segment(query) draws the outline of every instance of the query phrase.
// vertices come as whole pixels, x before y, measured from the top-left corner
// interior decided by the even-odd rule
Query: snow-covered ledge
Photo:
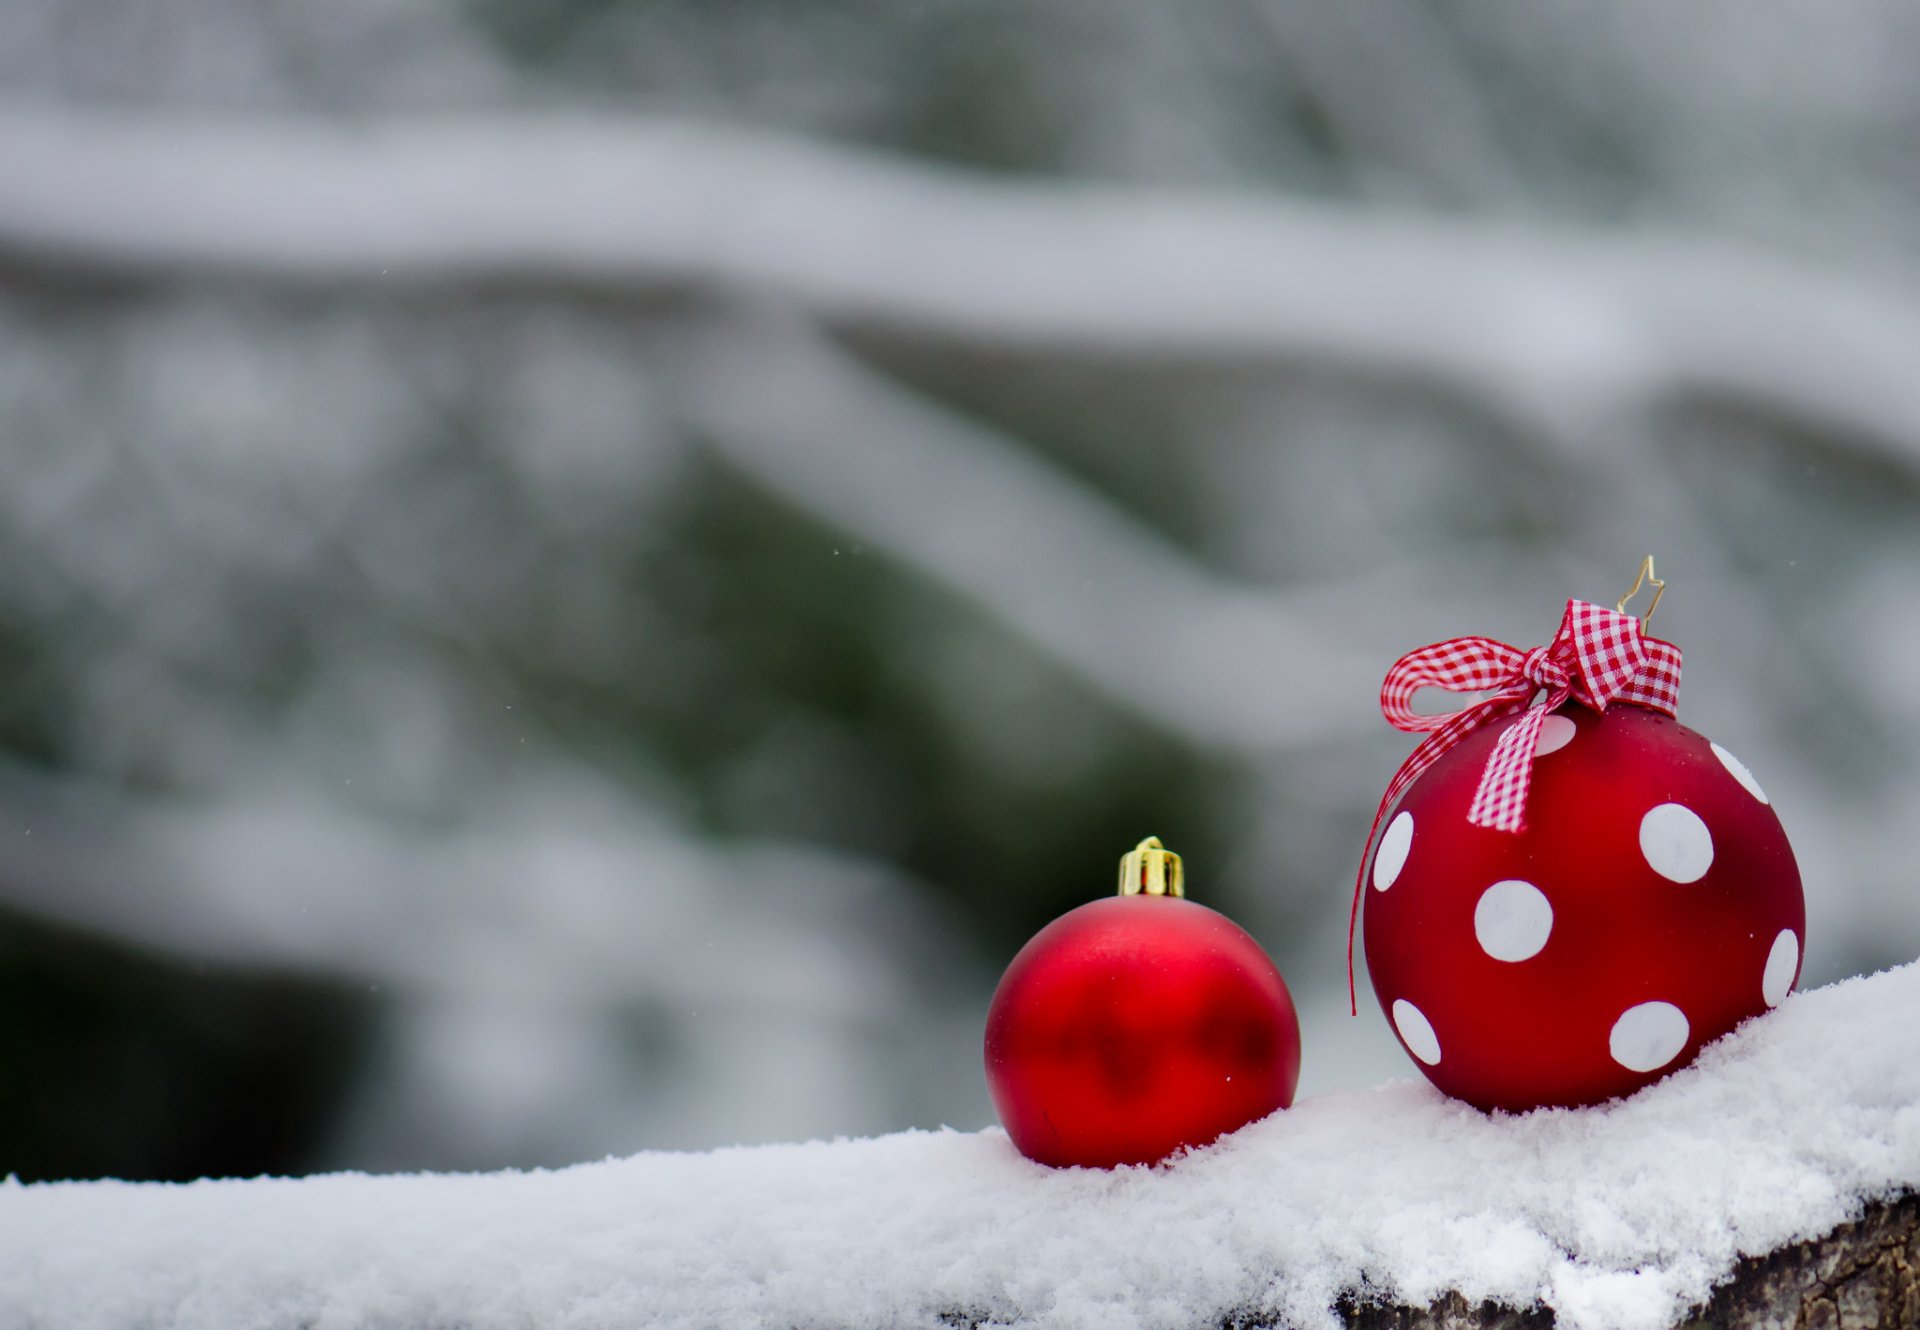
[[[908,1133],[878,1139],[632,1157],[543,1173],[209,1182],[177,1187],[96,1183],[0,1187],[0,1325],[73,1330],[178,1327],[948,1327],[983,1323],[1095,1329],[1408,1322],[1354,1310],[1356,1302],[1442,1308],[1427,1324],[1481,1324],[1487,1300],[1589,1330],[1672,1326],[1728,1281],[1800,1280],[1785,1321],[1734,1319],[1734,1324],[1818,1323],[1844,1261],[1791,1247],[1866,1216],[1843,1238],[1904,1276],[1920,1163],[1920,965],[1799,995],[1709,1050],[1695,1066],[1627,1101],[1597,1110],[1490,1119],[1413,1083],[1310,1100],[1168,1167],[1104,1173],[1046,1170],[1020,1159],[999,1131]]]

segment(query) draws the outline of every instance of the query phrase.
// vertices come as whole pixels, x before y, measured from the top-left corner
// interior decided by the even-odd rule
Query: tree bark
[[[1920,1194],[1908,1194],[1893,1201],[1871,1204],[1861,1218],[1815,1240],[1742,1262],[1709,1300],[1681,1321],[1676,1330],[1896,1330],[1920,1326]],[[1338,1308],[1351,1330],[1543,1330],[1556,1322],[1547,1308],[1518,1310],[1489,1303],[1475,1307],[1457,1294],[1450,1294],[1425,1309],[1362,1303]]]

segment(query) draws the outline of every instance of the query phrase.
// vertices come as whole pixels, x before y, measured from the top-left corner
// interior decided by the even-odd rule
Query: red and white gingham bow
[[[1637,616],[1570,599],[1555,639],[1547,646],[1524,650],[1484,637],[1454,639],[1422,647],[1400,658],[1388,672],[1381,690],[1381,708],[1388,721],[1401,730],[1429,733],[1397,771],[1375,813],[1356,881],[1349,927],[1349,998],[1353,997],[1352,952],[1367,862],[1379,825],[1400,795],[1450,749],[1481,727],[1520,710],[1526,714],[1502,733],[1490,753],[1467,814],[1470,824],[1513,834],[1523,830],[1535,749],[1546,718],[1571,699],[1601,713],[1618,700],[1674,714],[1677,707],[1682,652],[1671,643],[1644,636]],[[1428,716],[1413,712],[1409,702],[1423,686],[1465,693],[1492,691],[1492,695],[1456,713]]]

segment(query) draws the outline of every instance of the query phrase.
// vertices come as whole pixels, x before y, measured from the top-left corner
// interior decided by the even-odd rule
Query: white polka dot
[[[1392,821],[1380,840],[1373,863],[1372,882],[1377,891],[1385,891],[1393,885],[1403,868],[1409,854],[1414,828],[1414,821],[1410,812],[1402,811]]]
[[[1691,883],[1703,877],[1711,866],[1714,856],[1712,837],[1704,821],[1689,808],[1672,802],[1655,806],[1643,817],[1639,832],[1640,847],[1649,865],[1659,874],[1677,883]]]
[[[1720,762],[1751,795],[1764,805],[1770,803],[1768,796],[1747,767],[1737,758],[1717,743],[1710,743],[1711,749]]]
[[[1690,1028],[1686,1016],[1677,1006],[1665,1001],[1652,1001],[1629,1007],[1615,1022],[1610,1035],[1610,1052],[1616,1062],[1631,1071],[1650,1072],[1666,1066],[1680,1053],[1689,1038]]]
[[[1435,1032],[1429,1020],[1417,1007],[1403,999],[1396,999],[1391,1008],[1394,1025],[1411,1053],[1422,1062],[1430,1066],[1438,1064],[1441,1059],[1441,1049]]]
[[[1475,934],[1482,947],[1493,959],[1509,962],[1523,961],[1535,955],[1544,947],[1552,929],[1553,913],[1550,902],[1536,886],[1522,880],[1505,880],[1494,884],[1481,894],[1474,913]]]
[[[1792,930],[1782,930],[1773,943],[1763,972],[1762,991],[1766,1005],[1770,1008],[1778,1006],[1790,992],[1799,964],[1799,941]]]
[[[1561,715],[1550,715],[1544,720],[1535,748],[1536,757],[1557,751],[1570,743],[1577,733],[1577,724],[1569,718]]]

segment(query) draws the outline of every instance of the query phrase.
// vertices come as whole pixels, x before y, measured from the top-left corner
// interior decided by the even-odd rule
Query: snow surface
[[[875,1139],[638,1156],[551,1172],[202,1182],[181,1186],[81,1183],[0,1186],[0,1324],[9,1327],[526,1327],[940,1327],[969,1319],[1090,1330],[1214,1325],[1227,1310],[1266,1311],[1304,1327],[1332,1325],[1331,1301],[1356,1288],[1419,1305],[1448,1289],[1518,1305],[1546,1302],[1566,1327],[1623,1330],[1668,1325],[1746,1255],[1819,1234],[1858,1213],[1864,1201],[1920,1185],[1920,964],[1795,996],[1707,1051],[1694,1066],[1628,1100],[1598,1109],[1489,1118],[1414,1082],[1312,1099],[1166,1167],[1105,1172],[1048,1170],[1019,1158],[1001,1132],[911,1132]]]

